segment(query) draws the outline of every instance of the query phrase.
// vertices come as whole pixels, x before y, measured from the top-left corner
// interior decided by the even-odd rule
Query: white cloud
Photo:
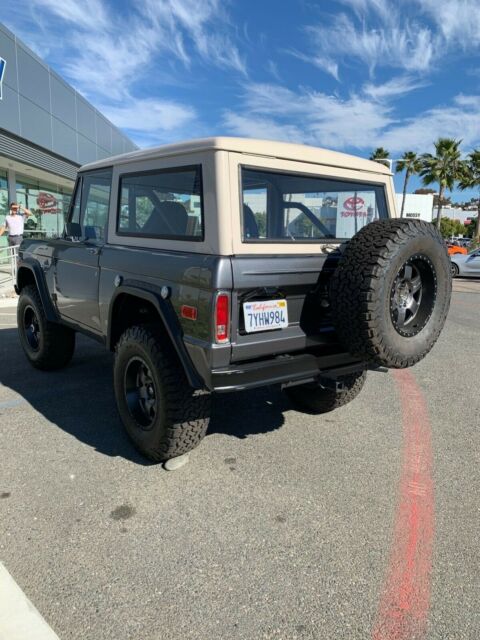
[[[247,114],[237,113],[227,110],[224,114],[223,121],[223,125],[230,134],[246,137],[294,142],[306,142],[305,131],[295,125],[277,122],[273,118],[259,117],[253,118]]]
[[[163,84],[179,86],[186,75],[191,83],[191,73],[201,65],[226,69],[243,78],[247,75],[246,63],[234,41],[235,32],[230,24],[222,0],[144,0],[136,4],[117,6],[108,0],[39,0],[7,0],[11,5],[18,24],[24,33],[30,32],[27,42],[35,49],[37,43],[49,42],[49,61],[82,93],[117,125],[132,131],[135,137],[155,141],[159,138],[163,139],[172,131],[180,132],[185,124],[196,120],[196,111],[187,104],[183,105],[178,102],[144,97]]]
[[[281,82],[281,77],[279,72],[278,65],[271,59],[266,62],[266,70],[279,82]]]
[[[80,3],[76,0],[63,0],[60,2],[57,0],[32,0],[31,4],[39,11],[47,11],[54,17],[63,22],[68,22],[78,27],[85,28],[91,30],[100,30],[108,25],[108,19],[104,4],[101,0],[84,0]]]
[[[220,0],[144,0],[133,9],[113,10],[105,0],[85,0],[81,4],[75,0],[21,0],[14,4],[24,5],[23,24],[25,30],[29,15],[32,27],[29,41],[34,47],[36,42],[45,40],[46,21],[50,19],[49,36],[51,59],[58,64],[62,73],[92,100],[96,94],[116,100],[129,95],[132,83],[148,76],[155,67],[163,69],[156,77],[175,75],[175,65],[181,64],[188,70],[194,61],[235,71],[246,76],[246,64],[230,35],[231,29]],[[74,50],[65,58],[65,42]]]
[[[246,75],[246,64],[238,49],[233,43],[227,32],[228,22],[223,3],[219,0],[166,0],[144,0],[144,11],[157,30],[168,25],[168,38],[179,38],[183,32],[193,44],[196,51],[204,60],[221,68],[230,68]],[[182,59],[189,58],[182,41]]]
[[[181,129],[196,118],[196,113],[194,109],[172,101],[166,101],[150,98],[141,100],[132,98],[124,104],[115,106],[103,105],[100,111],[119,126],[136,132],[151,133],[171,131],[173,129]]]
[[[337,13],[328,17],[322,16],[321,23],[305,28],[311,35],[312,44],[310,52],[301,52],[296,56],[317,66],[338,79],[339,75],[338,69],[341,64],[351,66],[360,63],[366,66],[372,76],[377,67],[389,67],[424,74],[435,66],[446,56],[452,54],[457,55],[477,50],[480,45],[480,2],[476,0],[406,0],[396,3],[386,0],[337,0],[338,4],[343,5],[350,13]]]
[[[390,128],[383,133],[378,142],[392,151],[402,151],[407,150],[421,151],[432,150],[433,141],[439,137],[462,138],[462,147],[467,151],[480,145],[480,95],[460,95],[455,97],[451,105],[438,107],[427,110],[415,117]]]
[[[372,83],[368,83],[363,86],[363,93],[367,96],[377,101],[387,100],[404,95],[419,88],[425,87],[428,83],[413,78],[408,76],[392,77],[390,80],[380,85],[376,85]]]
[[[388,0],[338,0],[339,3],[345,5],[351,9],[352,9],[359,19],[363,19],[369,12],[376,14],[380,16],[387,21],[391,20],[392,10],[392,3]]]
[[[383,66],[404,69],[408,71],[425,71],[430,68],[436,51],[436,38],[429,28],[404,20],[403,24],[391,21],[391,16],[387,22],[381,22],[370,28],[364,20],[359,27],[346,14],[338,14],[332,18],[330,23],[310,27],[306,30],[311,34],[314,48],[312,59],[327,60],[330,66],[342,61],[347,61],[351,64],[360,62],[367,66],[372,76],[377,66]],[[392,7],[393,14],[396,8]]]
[[[451,43],[456,45],[467,51],[473,47],[478,47],[480,44],[480,3],[476,0],[416,0],[419,9],[425,13],[436,25],[443,35],[447,43]]]
[[[299,141],[324,147],[343,148],[350,146],[361,148],[370,147],[372,139],[377,138],[384,128],[392,122],[389,107],[355,95],[344,100],[336,96],[330,96],[323,93],[301,90],[297,93],[279,85],[263,84],[250,84],[246,86],[242,102],[242,111],[237,113],[230,111],[225,114],[224,125],[229,131],[238,135],[256,136],[259,130],[268,133],[267,137]]]
[[[316,55],[311,55],[300,52],[296,50],[287,50],[287,54],[288,53],[299,59],[311,64],[324,71],[335,78],[335,80],[339,81],[339,68],[338,63],[331,59],[327,57]]]
[[[370,95],[352,95],[346,99],[304,89],[294,92],[282,86],[269,84],[247,84],[238,112],[230,110],[224,114],[223,126],[232,134],[253,137],[262,137],[301,142],[318,146],[337,149],[355,148],[366,153],[378,146],[384,146],[396,155],[410,149],[421,152],[431,149],[433,141],[439,137],[463,138],[463,147],[467,150],[480,144],[480,95],[458,95],[451,104],[427,110],[408,120],[401,120],[395,117],[393,107],[379,98],[390,98],[401,86],[412,88],[408,78],[401,78],[386,84],[386,88],[370,86]]]

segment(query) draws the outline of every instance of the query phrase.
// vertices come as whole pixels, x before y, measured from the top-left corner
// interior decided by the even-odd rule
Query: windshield
[[[304,242],[321,240],[350,238],[361,228],[373,220],[388,217],[383,185],[374,185],[314,176],[280,173],[242,168],[243,242],[277,241],[284,242]]]

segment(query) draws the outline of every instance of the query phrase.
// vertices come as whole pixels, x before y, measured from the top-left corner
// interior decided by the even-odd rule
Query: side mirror
[[[82,236],[82,229],[80,224],[78,223],[69,222],[65,224],[65,236],[68,238],[81,238]]]

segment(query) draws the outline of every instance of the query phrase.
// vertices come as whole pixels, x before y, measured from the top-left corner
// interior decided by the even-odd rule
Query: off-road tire
[[[211,396],[206,390],[193,390],[188,383],[186,376],[166,336],[153,326],[148,325],[130,327],[123,334],[115,348],[114,373],[114,387],[118,410],[122,421],[131,440],[140,452],[154,462],[162,462],[189,452],[197,446],[206,434],[210,418]],[[155,414],[151,425],[144,426],[133,414],[127,402],[126,387],[126,377],[132,362],[138,359],[143,360],[150,374],[155,394]]]
[[[21,346],[29,362],[36,368],[47,371],[63,368],[69,363],[74,353],[75,345],[75,332],[71,329],[62,325],[48,321],[37,288],[33,285],[27,285],[21,291],[17,307],[17,325]],[[33,342],[31,332],[25,325],[29,318],[34,320],[33,324],[38,327],[37,344],[35,349]]]
[[[314,382],[288,387],[285,390],[286,395],[288,396],[295,408],[303,412],[315,414],[320,414],[329,412],[347,404],[356,398],[362,389],[366,380],[367,371],[364,370],[345,375],[339,378],[339,382],[343,382],[343,388],[339,391],[322,387],[320,383]]]
[[[347,244],[330,284],[330,298],[334,324],[341,344],[352,354],[367,362],[392,368],[406,368],[420,361],[433,347],[444,325],[450,304],[451,290],[450,261],[441,236],[435,226],[427,222],[389,219],[373,222],[361,229]],[[393,310],[398,303],[398,287],[406,266],[414,264],[421,276],[421,297],[417,313],[413,318],[410,328],[396,326]]]

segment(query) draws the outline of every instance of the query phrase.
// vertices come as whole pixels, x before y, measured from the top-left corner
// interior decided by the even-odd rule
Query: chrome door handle
[[[98,248],[88,248],[87,251],[92,255],[98,255],[100,253],[100,249]]]

